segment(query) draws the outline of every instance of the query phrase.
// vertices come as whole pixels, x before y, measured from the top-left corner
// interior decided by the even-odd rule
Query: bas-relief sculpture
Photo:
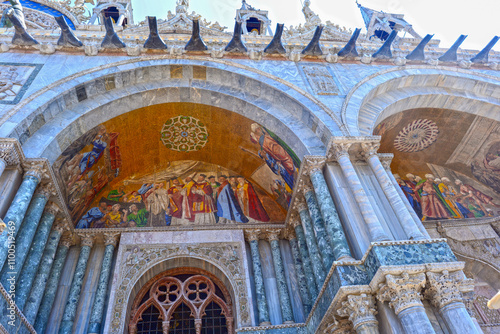
[[[64,190],[70,212],[78,228],[154,227],[251,223],[280,223],[284,222],[300,163],[299,159],[289,146],[270,130],[243,117],[215,108],[192,104],[174,104],[147,108],[124,117],[118,117],[102,124],[88,132],[70,145],[54,164],[61,186]]]
[[[492,217],[500,215],[500,168],[496,165],[500,157],[500,133],[498,123],[482,117],[447,110],[421,109],[393,115],[378,124],[374,134],[383,135],[381,150],[395,153],[395,158],[391,167],[400,186],[418,216],[423,220]]]
[[[20,101],[38,73],[43,65],[19,63],[0,63],[0,104],[16,104]]]

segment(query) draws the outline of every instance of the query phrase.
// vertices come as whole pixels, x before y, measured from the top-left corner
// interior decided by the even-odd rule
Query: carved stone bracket
[[[423,306],[421,291],[425,285],[426,281],[426,277],[424,273],[415,274],[411,275],[404,271],[401,275],[397,275],[387,274],[385,283],[380,284],[377,299],[383,302],[388,301],[390,306],[394,308],[396,314],[398,314],[404,310],[416,306]]]
[[[341,317],[345,318],[347,317],[353,324],[354,330],[363,325],[371,324],[378,327],[378,322],[375,316],[377,313],[375,305],[375,299],[373,295],[362,294],[360,295],[348,295],[347,300],[341,303],[341,307],[337,310],[337,314]]]
[[[465,278],[465,276],[462,271],[458,271],[451,273],[445,270],[440,273],[427,272],[428,283],[428,287],[425,292],[425,297],[429,299],[434,306],[440,309],[454,302],[462,302],[463,300],[461,292],[470,290],[471,284],[473,290],[473,280]]]

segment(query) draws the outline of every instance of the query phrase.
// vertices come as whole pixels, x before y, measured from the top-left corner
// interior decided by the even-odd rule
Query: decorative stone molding
[[[287,228],[283,230],[283,235],[284,239],[289,240],[295,239],[297,238],[295,232],[292,228]],[[292,223],[291,224],[292,226]]]
[[[104,243],[107,247],[107,245],[112,245],[115,247],[117,246],[120,235],[119,233],[104,233],[103,235],[104,239]]]
[[[301,222],[299,217],[297,211],[292,211],[290,215],[288,221],[289,225],[293,228],[297,227],[297,226],[301,225]]]
[[[426,277],[424,273],[410,275],[408,272],[404,272],[400,275],[394,275],[390,274],[386,275],[386,283],[381,284],[379,287],[380,289],[377,296],[377,299],[383,302],[388,301],[390,306],[394,309],[396,314],[398,314],[404,310],[416,306],[423,306],[421,291],[425,285],[426,281]]]
[[[440,309],[451,303],[463,301],[460,292],[460,286],[463,279],[463,273],[461,272],[450,273],[446,270],[440,273],[427,272],[428,283],[428,287],[425,291],[424,296],[436,307]]]
[[[360,295],[351,295],[347,296],[347,300],[341,303],[341,307],[337,310],[337,314],[341,317],[345,318],[347,317],[353,324],[354,330],[363,325],[368,324],[372,324],[378,327],[378,322],[375,316],[377,313],[375,305],[375,299],[373,295],[362,294]]]
[[[53,229],[55,231],[57,231],[62,234],[66,231],[66,222],[61,220],[59,220],[54,224]]]
[[[92,234],[77,234],[81,237],[81,241],[80,243],[82,247],[85,246],[87,246],[92,247],[94,243],[95,236]]]
[[[239,243],[229,243],[223,244],[219,243],[193,244],[172,244],[128,246],[120,254],[117,263],[122,263],[117,274],[118,280],[115,286],[114,298],[110,302],[112,309],[109,333],[113,334],[122,333],[126,322],[127,302],[135,284],[146,272],[158,264],[167,260],[183,257],[197,258],[216,265],[227,277],[233,285],[235,301],[239,323],[246,325],[250,325],[249,300],[246,284],[246,277],[242,259],[243,253]]]
[[[293,207],[292,209],[297,211],[297,213],[300,213],[302,211],[307,209],[307,205],[303,196],[301,195],[297,195],[294,202]]]

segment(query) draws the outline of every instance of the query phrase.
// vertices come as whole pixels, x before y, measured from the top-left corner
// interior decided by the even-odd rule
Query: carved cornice
[[[353,323],[354,330],[363,325],[372,324],[378,327],[378,322],[375,316],[377,313],[375,305],[375,299],[373,295],[365,294],[359,295],[348,295],[347,300],[342,302],[340,307],[337,311],[337,313],[340,317],[347,318]]]
[[[120,233],[115,233],[109,232],[111,233],[104,233],[103,235],[104,239],[104,243],[107,247],[107,245],[112,245],[115,247],[116,247],[120,237]]]
[[[440,273],[431,272],[427,272],[428,286],[425,292],[425,296],[429,299],[432,304],[439,309],[443,308],[449,304],[456,302],[463,302],[461,291],[464,290],[470,290],[471,284],[473,290],[473,280],[467,279],[462,271],[458,271],[451,273],[445,270]],[[463,284],[465,288],[461,288]]]
[[[419,306],[423,307],[421,291],[425,285],[426,281],[426,277],[424,273],[415,274],[411,275],[404,271],[401,275],[392,275],[390,274],[386,275],[386,282],[380,285],[377,299],[383,302],[388,301],[390,306],[394,309],[396,314],[398,314],[409,307]]]

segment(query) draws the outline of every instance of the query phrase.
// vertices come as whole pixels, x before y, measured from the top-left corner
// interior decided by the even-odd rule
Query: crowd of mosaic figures
[[[482,192],[471,185],[465,183],[457,178],[453,183],[448,177],[437,178],[432,174],[426,174],[424,179],[418,176],[411,174],[406,174],[406,179],[402,179],[399,174],[394,174],[397,181],[411,205],[416,213],[423,221],[437,219],[455,219],[493,216],[497,216],[499,212],[495,212],[495,208],[500,208],[500,205],[493,202],[493,198]]]
[[[90,209],[78,222],[76,228],[106,228],[129,227],[157,227],[173,225],[206,225],[233,222],[241,223],[254,222],[268,222],[270,219],[253,186],[247,179],[241,176],[233,176],[221,175],[217,177],[212,175],[198,174],[184,179],[174,178],[166,183],[170,185],[167,190],[164,182],[143,184],[138,190],[126,193],[123,187],[110,191],[106,198],[102,198],[98,206]]]

